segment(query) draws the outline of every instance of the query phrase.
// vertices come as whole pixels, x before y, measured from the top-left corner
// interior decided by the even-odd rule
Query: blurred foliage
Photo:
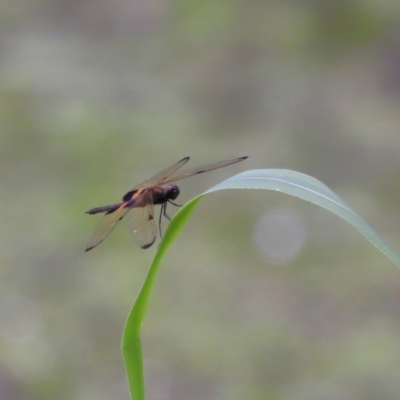
[[[131,187],[180,158],[190,155],[194,165],[245,155],[251,156],[244,164],[181,183],[181,203],[237,171],[256,168],[289,168],[312,175],[327,184],[397,249],[400,215],[398,211],[400,65],[400,3],[393,1],[214,1],[51,1],[1,1],[0,56],[0,152],[2,195],[0,310],[0,391],[2,399],[89,399],[130,398],[119,345],[124,321],[143,281],[154,252],[138,250],[122,225],[97,250],[84,254],[85,243],[97,220],[83,214],[88,208],[117,201]],[[153,295],[143,333],[148,398],[187,399],[315,399],[396,400],[400,397],[398,344],[400,303],[399,272],[366,240],[336,218],[312,206],[278,194],[236,193],[208,195],[168,254]],[[279,267],[259,255],[253,228],[265,212],[278,215],[283,206],[295,212],[305,233],[301,250]],[[292,230],[269,226],[283,250]]]

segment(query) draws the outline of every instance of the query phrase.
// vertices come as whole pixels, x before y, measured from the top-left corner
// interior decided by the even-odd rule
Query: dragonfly
[[[178,187],[174,182],[196,175],[243,161],[249,157],[242,157],[214,163],[181,171],[179,170],[189,161],[190,157],[185,157],[147,180],[136,186],[122,197],[122,201],[118,203],[110,205],[102,206],[90,209],[86,213],[91,215],[95,214],[104,213],[88,242],[85,251],[89,251],[101,243],[109,234],[117,224],[120,221],[131,211],[131,216],[129,222],[134,241],[143,249],[148,249],[155,243],[157,230],[154,218],[154,205],[161,205],[159,220],[159,227],[160,235],[162,238],[161,227],[162,216],[169,220],[170,218],[166,212],[168,203],[178,207],[181,207],[173,201],[177,198],[180,192]]]

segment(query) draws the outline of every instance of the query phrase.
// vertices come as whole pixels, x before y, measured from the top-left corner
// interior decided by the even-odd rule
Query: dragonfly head
[[[178,196],[180,192],[180,191],[177,185],[173,184],[169,184],[171,185],[167,185],[164,190],[164,195],[167,200],[175,200]]]

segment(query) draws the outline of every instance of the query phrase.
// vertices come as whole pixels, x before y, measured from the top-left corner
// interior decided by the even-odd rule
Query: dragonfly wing
[[[101,243],[117,224],[131,209],[130,207],[126,207],[126,203],[122,203],[121,206],[114,211],[109,213],[106,213],[99,222],[88,242],[85,251],[89,251]]]
[[[144,207],[134,208],[133,207],[129,222],[131,231],[135,242],[143,249],[149,248],[155,242],[156,236],[156,226],[154,220],[154,207],[152,195],[150,190],[143,192],[143,196],[147,198],[143,200],[146,204]]]
[[[247,158],[248,157],[241,157],[239,158],[233,159],[219,162],[206,165],[206,166],[192,168],[185,171],[174,174],[163,175],[165,176],[157,183],[160,185],[164,185],[169,183],[178,181],[182,179],[187,178],[191,176],[206,172],[226,166],[239,162]]]
[[[189,161],[190,157],[186,157],[167,168],[163,170],[144,182],[134,187],[133,189],[145,188],[155,186],[165,179],[166,179],[173,174]]]

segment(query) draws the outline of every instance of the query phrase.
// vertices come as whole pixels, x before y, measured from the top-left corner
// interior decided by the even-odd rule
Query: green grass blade
[[[172,219],[166,231],[150,268],[149,272],[136,301],[133,306],[126,322],[122,340],[122,350],[129,383],[132,400],[145,400],[144,392],[143,369],[142,352],[140,344],[140,333],[151,292],[160,264],[165,253],[183,227],[200,200],[201,195],[183,206]]]
[[[334,213],[355,227],[372,243],[396,265],[400,268],[400,256],[360,217],[345,204],[340,198],[321,182],[311,177],[295,171],[267,169],[247,171],[230,178],[224,181],[188,202],[178,211],[171,221],[161,242],[143,286],[126,322],[122,343],[122,349],[130,386],[132,399],[137,400],[144,400],[144,392],[142,354],[140,342],[140,333],[152,288],[155,279],[164,254],[181,230],[203,196],[214,191],[229,189],[259,189],[279,191],[316,204]]]
[[[205,192],[204,194],[225,189],[262,189],[279,191],[305,200],[320,206],[334,213],[352,225],[358,230],[389,259],[397,266],[400,267],[400,257],[372,228],[332,191],[323,183],[312,177],[295,171],[276,169],[270,169],[266,170],[256,170],[246,171],[224,181]]]

